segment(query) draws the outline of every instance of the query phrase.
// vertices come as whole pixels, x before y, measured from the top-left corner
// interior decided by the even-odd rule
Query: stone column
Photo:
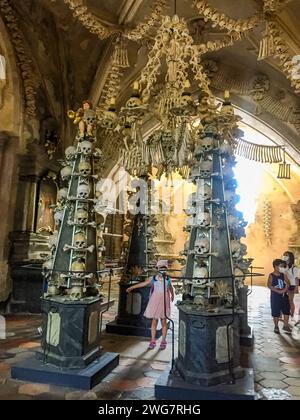
[[[8,133],[4,132],[0,132],[0,204],[0,287],[0,302],[6,301],[8,298],[11,291],[11,283],[8,268],[9,243],[8,236],[9,232],[12,228],[14,216],[14,211],[16,192],[17,166],[18,157],[17,159],[18,138],[12,136]]]
[[[16,211],[16,222],[14,230],[16,231],[29,232],[35,232],[35,225],[36,211],[38,196],[38,189],[40,178],[35,175],[30,175],[24,176],[25,175],[19,177],[18,196],[18,201]]]

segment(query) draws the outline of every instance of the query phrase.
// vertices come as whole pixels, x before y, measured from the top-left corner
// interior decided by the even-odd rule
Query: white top
[[[286,273],[291,285],[291,286],[295,286],[297,284],[296,279],[297,278],[299,278],[299,270],[296,266],[292,266],[292,267],[288,269],[287,273]]]

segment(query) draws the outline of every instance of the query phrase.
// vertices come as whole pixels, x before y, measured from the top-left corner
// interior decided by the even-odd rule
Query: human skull
[[[117,120],[117,116],[116,112],[109,110],[104,110],[102,113],[101,117],[100,122],[101,127],[109,129],[113,129],[116,125]]]
[[[247,245],[242,243],[240,245],[241,249],[240,247],[241,251],[240,252],[241,254],[241,256],[245,256],[247,253]]]
[[[88,213],[87,211],[83,209],[79,209],[76,213],[76,220],[77,224],[82,225],[86,225],[84,224],[88,223]]]
[[[89,162],[85,161],[81,161],[78,166],[79,172],[82,176],[86,176],[91,174],[91,164]]]
[[[63,217],[64,212],[63,210],[59,210],[55,212],[54,215],[55,224],[57,225],[61,224]]]
[[[196,221],[194,216],[190,216],[187,220],[187,226],[193,226],[195,225],[195,221]]]
[[[67,198],[68,193],[68,189],[67,188],[63,188],[59,190],[57,196],[57,200],[60,202],[62,202],[66,200]]]
[[[98,159],[102,158],[103,154],[104,153],[100,150],[102,149],[96,148],[95,149],[95,150],[93,154],[96,159]]]
[[[238,267],[236,267],[234,271],[235,279],[235,283],[238,288],[243,288],[244,284],[243,283],[245,279],[245,273]]]
[[[202,267],[196,266],[196,268],[194,272],[194,276],[201,279],[209,277],[208,276],[208,271],[207,267]],[[197,281],[198,283],[198,280]]]
[[[46,270],[52,270],[53,266],[53,259],[51,258],[47,260],[43,263],[42,268]]]
[[[71,288],[70,295],[69,294],[70,300],[75,301],[80,300],[83,296],[83,288],[80,286],[75,286]]]
[[[235,197],[235,192],[231,190],[225,190],[225,201],[231,203],[229,202],[233,202]]]
[[[142,106],[142,102],[140,98],[136,96],[131,96],[133,97],[130,97],[128,101],[126,103],[126,108],[134,108]]]
[[[195,296],[193,302],[196,305],[200,306],[204,306],[205,304],[205,300],[204,296],[203,296],[199,294]]]
[[[191,205],[189,205],[186,209],[186,213],[189,215],[194,216],[196,213],[196,207]]]
[[[231,146],[230,145],[230,144],[223,142],[221,146],[220,147],[220,151],[222,155],[229,155],[233,154],[233,151]]]
[[[83,155],[88,156],[90,156],[92,152],[92,143],[89,141],[85,140],[80,143],[80,151]]]
[[[201,255],[205,254],[209,252],[210,244],[209,245],[209,240],[204,238],[205,239],[198,239],[196,242],[195,247],[197,251],[197,253]]]
[[[86,109],[84,112],[84,119],[87,123],[92,124],[90,123],[95,123],[96,119],[97,120],[95,111],[94,111],[91,109]]]
[[[211,222],[211,217],[209,212],[202,212],[204,213],[200,213],[197,218],[197,224],[201,226],[202,228],[206,228],[210,226]]]
[[[228,218],[228,224],[229,228],[233,230],[238,228],[239,223],[237,218],[235,216],[231,215],[229,215]]]
[[[72,172],[72,168],[69,166],[64,166],[66,167],[62,168],[60,172],[62,180],[65,181],[63,180],[68,180],[71,176]]]
[[[191,193],[188,198],[188,205],[189,207],[196,203],[196,193]]]
[[[71,269],[73,273],[72,273],[74,277],[79,277],[79,278],[84,276],[85,275],[85,271],[86,267],[84,262],[77,260],[72,263]]]
[[[77,197],[81,199],[87,199],[90,194],[90,187],[88,185],[84,184],[80,184],[78,187],[77,192]]]
[[[240,242],[236,240],[232,240],[231,243],[231,248],[232,256],[235,260],[236,259],[240,257],[241,250],[241,246]]]
[[[209,178],[211,175],[213,168],[213,162],[210,160],[202,160],[200,164],[200,175],[205,178]]]
[[[82,233],[76,233],[74,237],[74,245],[78,248],[82,249],[87,247],[87,242],[86,235]]]
[[[73,160],[75,158],[76,154],[76,148],[74,146],[71,146],[67,147],[65,151],[65,155],[67,160]]]
[[[199,196],[200,200],[205,201],[210,200],[212,197],[212,189],[210,185],[206,184],[204,184],[203,188],[200,188],[199,192]]]
[[[206,137],[201,140],[201,142],[200,147],[203,152],[207,152],[211,151],[214,147],[214,143],[213,138],[209,137]]]
[[[48,241],[48,245],[50,249],[55,248],[56,248],[58,240],[58,231],[53,231],[55,232],[51,235],[50,236]]]

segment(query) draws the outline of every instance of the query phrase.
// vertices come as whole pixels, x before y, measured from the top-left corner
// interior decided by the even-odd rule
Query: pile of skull
[[[193,248],[190,240],[186,242],[183,254],[187,256],[187,263],[193,264],[193,270],[188,270],[194,279],[184,281],[184,295],[193,297],[192,304],[204,307],[208,297],[212,296],[212,291],[216,291],[218,286],[209,276],[209,259],[211,255],[211,229],[218,226],[218,212],[223,213],[222,206],[211,206],[213,202],[220,204],[219,199],[213,199],[212,192],[212,180],[215,175],[213,171],[213,152],[217,146],[216,141],[218,134],[215,124],[210,124],[205,127],[194,153],[197,162],[191,170],[191,179],[197,187],[196,192],[190,195],[186,212],[188,216],[186,231],[190,231],[196,227],[196,237]],[[246,224],[243,219],[242,213],[235,208],[239,198],[236,194],[237,185],[234,177],[233,168],[235,164],[235,160],[232,148],[228,143],[223,142],[219,149],[221,157],[225,195],[224,199],[227,212],[227,220],[231,243],[230,241],[236,288],[244,286],[245,275],[252,261],[244,258],[247,252],[247,247],[239,241],[245,234],[245,228]],[[212,226],[212,208],[217,216],[215,226]],[[230,300],[230,292],[227,299]]]
[[[102,195],[98,193],[96,198],[94,193],[97,188],[96,182],[99,176],[93,174],[94,169],[102,158],[102,151],[95,147],[96,136],[94,132],[90,132],[88,123],[85,130],[83,125],[79,125],[76,140],[77,145],[68,147],[65,151],[65,158],[62,162],[63,166],[61,173],[62,188],[58,191],[57,204],[54,209],[54,216],[56,229],[54,233],[49,239],[49,247],[51,251],[51,256],[43,265],[45,275],[48,282],[48,288],[46,296],[62,295],[65,300],[79,300],[87,296],[97,295],[100,289],[98,270],[103,268],[103,254],[105,250],[103,236],[104,223],[96,224],[96,209],[102,206]],[[101,230],[99,239],[97,244],[95,229]],[[59,267],[67,266],[68,270],[61,272]],[[91,259],[95,260],[87,265],[87,260],[91,261]],[[94,267],[92,271],[88,271],[89,267]],[[66,263],[61,264],[62,258]],[[89,233],[94,230],[94,234]]]

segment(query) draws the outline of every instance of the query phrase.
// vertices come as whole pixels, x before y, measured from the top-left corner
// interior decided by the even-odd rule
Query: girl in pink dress
[[[158,274],[140,283],[130,287],[126,290],[129,294],[134,289],[145,287],[151,284],[151,289],[149,301],[145,311],[144,316],[152,320],[151,327],[151,340],[149,345],[149,349],[154,349],[156,345],[156,332],[159,318],[161,320],[162,328],[162,338],[160,346],[162,350],[166,348],[167,320],[170,316],[170,304],[174,299],[174,292],[170,277],[166,273],[168,266],[168,261],[162,260],[157,263]],[[164,300],[164,295],[165,297],[165,303]]]

